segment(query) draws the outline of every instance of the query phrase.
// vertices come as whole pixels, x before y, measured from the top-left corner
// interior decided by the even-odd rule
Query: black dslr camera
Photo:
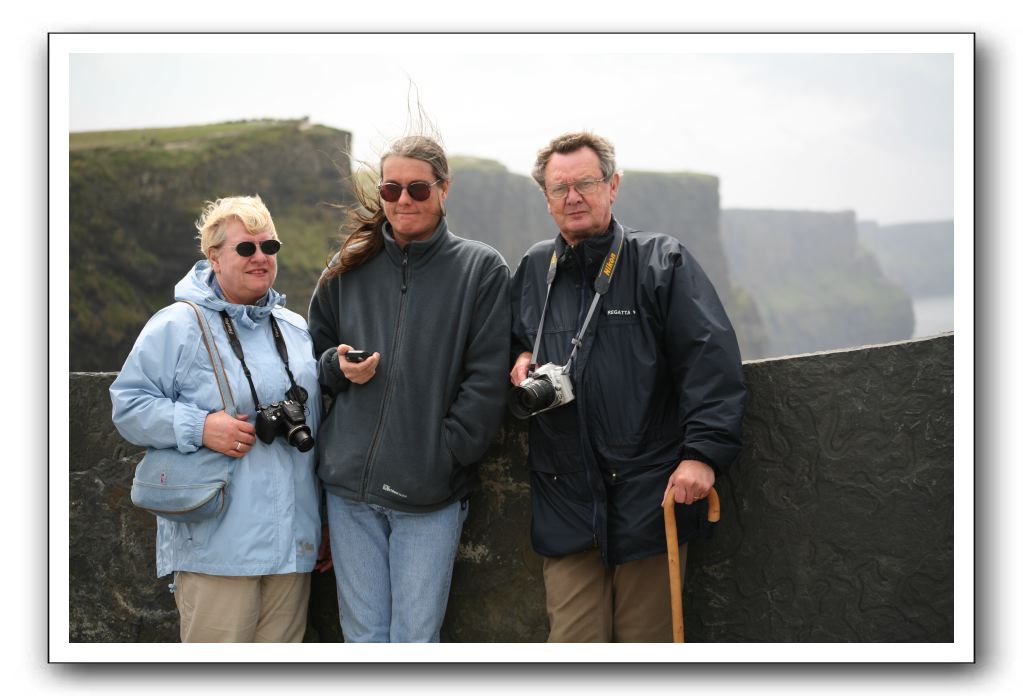
[[[285,395],[285,400],[262,407],[258,407],[255,428],[257,436],[266,444],[271,444],[276,436],[281,435],[285,437],[289,445],[296,447],[301,452],[308,452],[315,444],[309,427],[306,423],[304,405],[308,397],[306,390],[296,384]]]

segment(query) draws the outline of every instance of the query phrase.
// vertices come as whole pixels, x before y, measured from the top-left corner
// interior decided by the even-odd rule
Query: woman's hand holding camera
[[[236,419],[222,410],[207,415],[204,426],[202,443],[205,447],[232,457],[239,458],[251,450],[256,440],[254,426],[247,422],[248,414],[239,414]]]
[[[346,358],[347,352],[355,350],[347,344],[340,344],[337,349],[340,369],[347,379],[356,384],[364,384],[374,377],[380,360],[380,353],[374,352],[369,357],[361,358],[357,363]]]

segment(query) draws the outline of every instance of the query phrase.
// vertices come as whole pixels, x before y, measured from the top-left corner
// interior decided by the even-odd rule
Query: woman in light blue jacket
[[[232,457],[231,480],[226,489],[226,506],[215,518],[197,523],[174,522],[157,517],[157,577],[175,573],[171,586],[180,615],[182,642],[301,642],[305,631],[310,579],[320,546],[319,492],[312,449],[282,431],[266,443],[267,429],[257,438],[257,410],[299,394],[287,370],[307,394],[303,410],[310,439],[315,437],[321,413],[315,360],[305,320],[284,307],[285,297],[272,288],[276,273],[276,255],[281,245],[268,210],[258,196],[227,198],[208,203],[197,224],[203,259],[175,286],[175,300],[191,300],[204,312],[214,337],[238,411],[237,418],[226,413],[194,310],[182,301],[158,311],[145,326],[111,389],[114,425],[126,439],[138,445],[192,452],[203,446]],[[278,326],[286,351],[278,350],[272,326]]]

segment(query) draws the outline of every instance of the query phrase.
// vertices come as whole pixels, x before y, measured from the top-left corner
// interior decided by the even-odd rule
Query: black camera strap
[[[288,376],[291,386],[291,391],[298,392],[299,388],[291,371],[289,365],[287,347],[281,331],[277,322],[272,313],[269,318],[276,348],[282,360],[284,368]],[[304,402],[305,398],[299,399]]]
[[[262,408],[262,404],[258,398],[251,375],[244,358],[244,353],[233,323],[226,310],[221,310],[220,315],[232,349],[240,361],[245,375],[249,385],[256,409]],[[281,331],[273,315],[270,314],[269,319],[277,351],[281,358],[292,386],[291,391],[298,393],[298,387],[289,366],[287,348]]]
[[[564,374],[570,374],[587,328],[603,296],[608,290],[620,257],[624,241],[624,231],[619,223],[615,222],[612,243],[607,255],[602,263],[600,271],[594,282],[595,293],[584,321],[576,336],[572,340],[573,349],[565,367]],[[546,278],[547,288],[543,307],[534,344],[532,370],[539,364],[538,357],[544,322],[550,294],[559,262],[558,247],[563,238],[559,235],[555,240],[555,247],[552,254]],[[567,253],[567,246],[561,254]]]

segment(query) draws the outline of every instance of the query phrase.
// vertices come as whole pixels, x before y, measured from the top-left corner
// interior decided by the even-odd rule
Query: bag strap
[[[224,410],[232,417],[237,417],[237,410],[219,352],[204,314],[194,302],[187,300],[178,300],[193,308],[203,336],[203,341],[208,352],[224,406]]]

